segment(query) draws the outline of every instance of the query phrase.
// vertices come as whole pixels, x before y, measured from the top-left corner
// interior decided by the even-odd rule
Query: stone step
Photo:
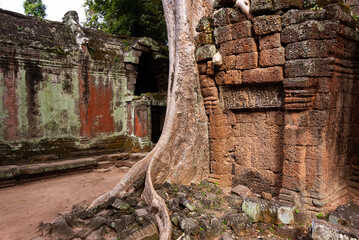
[[[104,155],[93,157],[82,158],[49,162],[38,163],[23,165],[14,165],[0,166],[0,188],[5,187],[12,186],[18,183],[42,179],[70,173],[88,171],[92,171],[93,168],[104,169],[111,166],[122,167],[127,167],[131,168],[135,163],[147,156],[148,152],[143,153],[120,153]]]

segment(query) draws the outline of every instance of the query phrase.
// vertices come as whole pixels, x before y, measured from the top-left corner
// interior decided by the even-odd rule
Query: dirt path
[[[37,228],[40,222],[52,222],[58,216],[58,212],[69,211],[74,204],[82,202],[83,200],[92,201],[98,196],[114,187],[117,182],[121,179],[128,170],[128,168],[113,168],[109,172],[97,172],[83,173],[65,176],[28,183],[7,188],[0,189],[0,240],[30,240],[37,236]]]

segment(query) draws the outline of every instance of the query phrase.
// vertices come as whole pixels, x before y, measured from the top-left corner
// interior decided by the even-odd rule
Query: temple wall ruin
[[[359,196],[358,173],[358,116],[359,46],[358,21],[347,11],[348,7],[341,4],[331,4],[310,9],[306,9],[302,1],[278,1],[251,0],[251,17],[244,16],[239,10],[228,5],[229,1],[220,1],[213,16],[202,18],[197,27],[198,34],[196,38],[198,45],[196,55],[199,67],[201,89],[209,122],[211,177],[212,181],[220,181],[224,184],[235,186],[241,183],[257,193],[268,192],[282,200],[302,206],[307,210],[318,211]],[[211,59],[216,53],[222,55],[222,62],[216,65]]]
[[[107,34],[103,32],[83,28],[79,25],[77,14],[73,12],[66,13],[63,23],[38,19],[0,9],[0,82],[0,165],[50,160],[119,151],[141,151],[151,148],[151,107],[166,107],[168,60],[165,50],[150,38],[132,38]],[[145,80],[139,80],[138,75],[152,75],[152,85],[156,84],[156,89],[148,89]],[[150,67],[152,72],[148,72]]]

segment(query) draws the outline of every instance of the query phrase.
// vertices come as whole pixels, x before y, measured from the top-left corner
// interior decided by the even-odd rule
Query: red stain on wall
[[[84,137],[93,137],[98,135],[102,133],[114,133],[114,120],[112,116],[112,99],[113,101],[112,81],[105,83],[105,80],[99,77],[98,84],[95,83],[95,79],[91,77],[89,69],[89,63],[88,59],[83,62],[80,71],[79,81],[80,83],[79,89],[80,93],[80,102],[79,106],[81,123],[81,135]]]
[[[143,137],[147,136],[147,107],[145,106],[136,106],[134,110],[134,129],[135,135],[139,137]]]
[[[3,75],[4,73],[4,82],[5,90],[3,96],[3,103],[5,112],[7,116],[4,120],[5,128],[4,136],[6,140],[17,140],[19,136],[17,131],[18,121],[17,117],[18,111],[16,92],[16,74],[17,70],[16,70],[14,65],[9,64],[9,69],[4,70]]]

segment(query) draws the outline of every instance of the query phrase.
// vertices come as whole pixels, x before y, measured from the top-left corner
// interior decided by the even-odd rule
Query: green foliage
[[[150,37],[161,43],[165,43],[167,39],[166,25],[165,23],[163,10],[161,0],[86,0],[84,4],[86,13],[86,21],[85,26],[90,28],[99,29],[110,33],[130,36],[141,37],[145,36]]]
[[[42,2],[42,0],[25,0],[23,3],[24,10],[26,15],[31,16],[35,16],[41,18],[45,18],[46,14],[45,12],[46,10],[46,4],[45,6]]]

